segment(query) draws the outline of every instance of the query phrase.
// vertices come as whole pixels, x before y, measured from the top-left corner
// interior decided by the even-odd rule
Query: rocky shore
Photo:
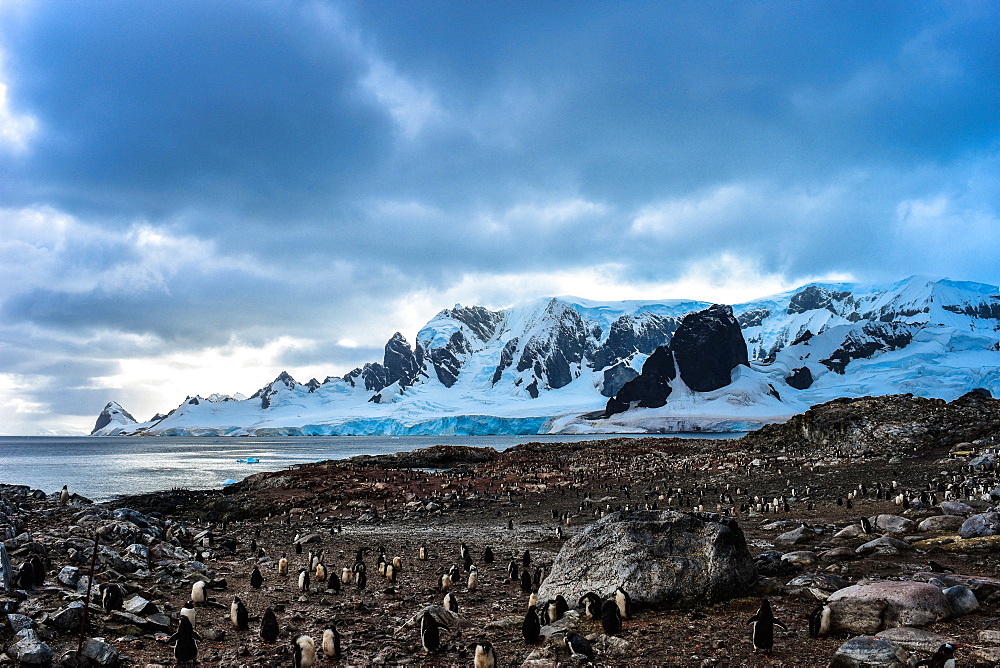
[[[553,444],[527,443],[501,453],[475,448],[447,448],[302,466],[254,476],[218,492],[171,491],[97,504],[22,487],[0,486],[0,532],[9,560],[1,594],[0,665],[173,665],[171,635],[196,582],[204,582],[208,600],[194,604],[200,666],[290,666],[293,638],[306,633],[319,643],[325,628],[335,627],[340,635],[342,665],[472,665],[474,644],[489,640],[503,666],[577,664],[562,640],[569,631],[591,639],[596,665],[785,666],[859,665],[848,654],[875,665],[916,665],[948,641],[956,642],[958,665],[1000,666],[1000,522],[996,464],[1000,433],[1000,402],[978,393],[947,403],[901,396],[833,402],[735,441],[644,438]],[[669,508],[686,521],[715,517],[735,527],[751,561],[746,588],[725,596],[686,599],[646,596],[665,579],[635,572],[637,608],[617,632],[605,633],[599,620],[585,619],[571,599],[569,612],[545,630],[551,639],[528,645],[521,634],[530,594],[509,573],[510,562],[532,573],[527,590],[541,589],[543,600],[575,583],[564,578],[564,562],[593,563],[591,586],[602,583],[599,565],[626,559],[586,541],[615,521],[662,520]],[[418,614],[443,603],[439,577],[454,566],[459,572],[450,590],[459,605],[438,651],[429,654],[421,647]],[[787,629],[776,627],[773,654],[754,653],[748,622],[764,598]],[[826,637],[810,638],[808,617],[826,601],[834,621]],[[259,637],[261,618],[269,607],[277,617],[280,637],[272,644]],[[230,606],[237,595],[249,611],[249,630],[239,630],[230,622]],[[44,582],[25,582],[21,565],[35,557],[45,565]],[[471,589],[460,547],[466,544],[479,579]],[[100,592],[113,583],[122,586],[122,610]],[[393,582],[379,572],[378,559],[400,562]],[[329,576],[348,568],[349,582],[331,590]],[[354,571],[359,552],[368,581],[359,589]],[[318,582],[310,553],[325,565],[326,579]],[[655,557],[628,555],[631,572]],[[300,590],[297,574],[308,566],[311,584]],[[255,566],[263,576],[261,587],[250,584]],[[283,554],[289,564],[287,576],[278,572]],[[320,651],[319,666],[336,664]]]

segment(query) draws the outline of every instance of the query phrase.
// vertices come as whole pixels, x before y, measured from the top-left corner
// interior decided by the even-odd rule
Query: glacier
[[[655,347],[667,344],[683,315],[709,307],[710,303],[691,300],[640,300],[605,302],[572,297],[540,299],[499,310],[457,305],[439,313],[419,331],[413,347],[398,333],[386,345],[385,357],[342,376],[300,383],[284,372],[250,397],[218,395],[190,397],[167,414],[138,423],[118,403],[111,402],[98,420],[94,435],[201,435],[205,436],[506,434],[743,431],[784,420],[818,403],[841,397],[908,393],[951,400],[975,387],[1000,392],[1000,296],[996,286],[915,275],[892,284],[816,283],[732,306],[749,351],[750,366],[734,368],[731,384],[709,393],[679,388],[661,408],[634,408],[608,418],[593,417],[624,382],[636,376]]]

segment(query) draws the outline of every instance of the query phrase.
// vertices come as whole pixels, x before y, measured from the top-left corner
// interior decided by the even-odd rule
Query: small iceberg
[[[256,457],[248,457],[244,459],[237,459],[237,463],[246,463],[251,464],[260,462],[260,459]]]
[[[230,478],[223,481],[222,486],[228,486],[234,484],[238,483],[237,482],[236,480]]]

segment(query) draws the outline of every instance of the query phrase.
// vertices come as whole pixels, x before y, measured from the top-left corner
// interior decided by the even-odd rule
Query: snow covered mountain
[[[836,397],[904,393],[952,400],[974,387],[1000,392],[1000,298],[996,286],[914,276],[889,286],[818,283],[731,307],[749,351],[749,365],[737,365],[727,386],[700,392],[677,380],[665,405],[653,408],[633,407],[608,417],[595,417],[626,383],[638,376],[648,356],[670,341],[685,315],[709,308],[709,303],[683,300],[603,302],[567,297],[537,300],[502,310],[458,306],[440,312],[418,332],[414,347],[398,332],[386,344],[384,358],[340,376],[300,383],[285,372],[246,399],[241,396],[192,397],[166,415],[134,425],[120,406],[108,404],[93,434],[226,435],[423,434],[666,431],[745,429],[784,419],[813,405]]]

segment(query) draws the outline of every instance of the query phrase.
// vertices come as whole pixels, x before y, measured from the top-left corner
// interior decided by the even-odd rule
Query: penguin
[[[483,557],[483,563],[489,564],[493,563],[495,559],[492,548],[488,546],[484,548]]]
[[[604,601],[601,596],[594,592],[587,592],[579,601],[579,605],[583,610],[583,616],[587,619],[595,619],[601,612],[602,606]]]
[[[297,542],[295,544],[295,551],[297,555],[301,555],[302,553],[302,548],[303,550],[301,543]]]
[[[538,600],[537,593],[532,592],[528,600],[528,607],[537,606]]]
[[[32,554],[29,559],[31,563],[33,571],[33,583],[35,587],[39,587],[44,584],[45,574],[45,567],[43,561],[37,554]]]
[[[867,517],[862,516],[860,519],[860,523],[862,530],[865,534],[874,534],[875,532],[871,522]]]
[[[300,635],[292,641],[293,659],[293,664],[294,668],[312,668],[316,661],[316,649],[314,640],[309,635]]]
[[[769,656],[772,652],[774,641],[774,626],[778,625],[787,631],[787,627],[781,622],[774,618],[768,599],[762,599],[760,607],[755,615],[747,622],[751,624],[751,637],[755,653],[759,649]]]
[[[332,624],[323,631],[322,644],[322,648],[325,658],[335,660],[340,659],[340,637],[336,628]]]
[[[402,556],[395,556],[392,560],[392,566],[394,570],[397,574],[402,571]]]
[[[963,645],[948,642],[941,645],[930,659],[926,659],[917,663],[917,668],[953,668],[957,665],[954,656],[955,650]]]
[[[114,583],[101,583],[99,587],[101,598],[101,604],[106,612],[123,609],[124,601],[124,595],[120,584]]]
[[[359,590],[365,590],[367,583],[367,578],[366,573],[364,569],[358,571],[356,578],[356,585]]]
[[[508,565],[507,570],[510,581],[515,581],[519,580],[519,570],[516,562],[512,560]]]
[[[326,569],[325,565],[321,561],[314,566],[315,572],[315,577],[318,582],[325,581],[327,577],[326,574]]]
[[[197,581],[192,585],[191,600],[194,604],[207,603],[207,598],[206,583],[203,581]]]
[[[259,635],[266,643],[271,644],[275,643],[279,634],[279,625],[275,614],[272,608],[267,607],[262,617]]]
[[[522,565],[525,569],[531,565],[531,556],[529,550],[525,549],[522,555]]]
[[[585,638],[575,633],[569,633],[564,637],[564,642],[567,648],[570,652],[571,656],[584,656],[591,660],[594,660],[594,653],[590,642]]]
[[[288,560],[284,552],[278,562],[278,576],[288,576]]]
[[[614,595],[615,600],[618,606],[623,620],[631,618],[632,612],[632,603],[630,595],[620,586],[616,588]]]
[[[263,583],[263,578],[258,566],[255,565],[252,570],[250,576],[249,583],[252,588],[258,589],[262,587]]]
[[[187,617],[182,616],[179,620],[179,625],[177,630],[173,635],[168,638],[166,642],[174,642],[174,654],[176,661],[180,664],[188,664],[196,661],[198,653],[197,642],[195,641],[201,639],[200,635],[194,631],[193,625]]]
[[[351,569],[347,567],[343,567],[341,575],[341,582],[345,585],[350,584],[353,575]]]
[[[496,653],[493,647],[489,642],[483,641],[475,644],[474,651],[474,668],[496,668],[499,664]]]
[[[537,606],[531,605],[528,609],[522,624],[522,635],[525,641],[529,644],[533,644],[539,641],[541,625],[539,619],[537,611]]]
[[[67,485],[63,485],[63,486],[59,494],[59,506],[67,506],[70,496]]]
[[[468,572],[474,564],[472,557],[467,553],[466,553],[463,566],[465,571]]]
[[[618,633],[622,630],[622,619],[620,611],[616,602],[609,600],[603,603],[601,609],[601,621],[605,634],[610,635],[614,635]]]
[[[544,577],[543,569],[540,567],[536,569],[532,579],[534,589],[540,588],[541,583]]]
[[[443,607],[448,610],[458,615],[459,610],[458,606],[457,599],[453,593],[449,592],[445,596],[443,600]]]
[[[460,557],[463,562],[470,557],[469,548],[463,541],[460,546]]]
[[[945,566],[934,560],[928,560],[928,565],[932,572],[936,573],[955,572],[952,568]]]
[[[430,613],[421,615],[420,628],[421,646],[429,653],[437,652],[440,648],[440,630],[437,622]]]
[[[179,611],[180,616],[188,619],[192,627],[196,627],[196,610],[193,603],[190,599]]]
[[[29,560],[25,560],[19,568],[16,580],[18,588],[27,591],[33,589],[35,579],[33,566]]]
[[[421,545],[418,552],[418,560],[424,561],[428,559],[428,553],[427,549],[425,545]]]
[[[809,616],[809,637],[817,639],[822,639],[827,637],[830,631],[831,615],[831,610],[829,606],[824,603],[816,607]]]
[[[478,586],[478,571],[477,566],[473,565],[470,570],[467,583],[467,590],[471,592],[476,590]]]
[[[322,563],[322,558],[323,550],[321,550],[315,554],[311,554],[310,563],[310,569],[316,569],[319,564]]]
[[[247,631],[249,628],[249,616],[247,608],[240,598],[237,595],[232,602],[230,610],[230,619],[234,627],[241,631]]]
[[[341,588],[341,575],[334,572],[331,572],[327,581],[326,588],[328,591],[339,592]]]
[[[439,592],[447,592],[450,588],[452,584],[451,576],[447,573],[442,573],[439,578],[438,586]]]
[[[385,570],[385,575],[388,582],[392,583],[396,583],[396,570],[391,563],[386,565]]]
[[[531,593],[532,589],[532,580],[530,572],[526,569],[521,572],[520,584],[521,588],[524,593]]]
[[[310,584],[309,577],[309,572],[305,569],[300,569],[298,580],[298,587],[301,592],[308,592]]]
[[[448,573],[451,578],[452,582],[454,582],[458,580],[460,573],[459,567],[452,565],[449,569]]]

